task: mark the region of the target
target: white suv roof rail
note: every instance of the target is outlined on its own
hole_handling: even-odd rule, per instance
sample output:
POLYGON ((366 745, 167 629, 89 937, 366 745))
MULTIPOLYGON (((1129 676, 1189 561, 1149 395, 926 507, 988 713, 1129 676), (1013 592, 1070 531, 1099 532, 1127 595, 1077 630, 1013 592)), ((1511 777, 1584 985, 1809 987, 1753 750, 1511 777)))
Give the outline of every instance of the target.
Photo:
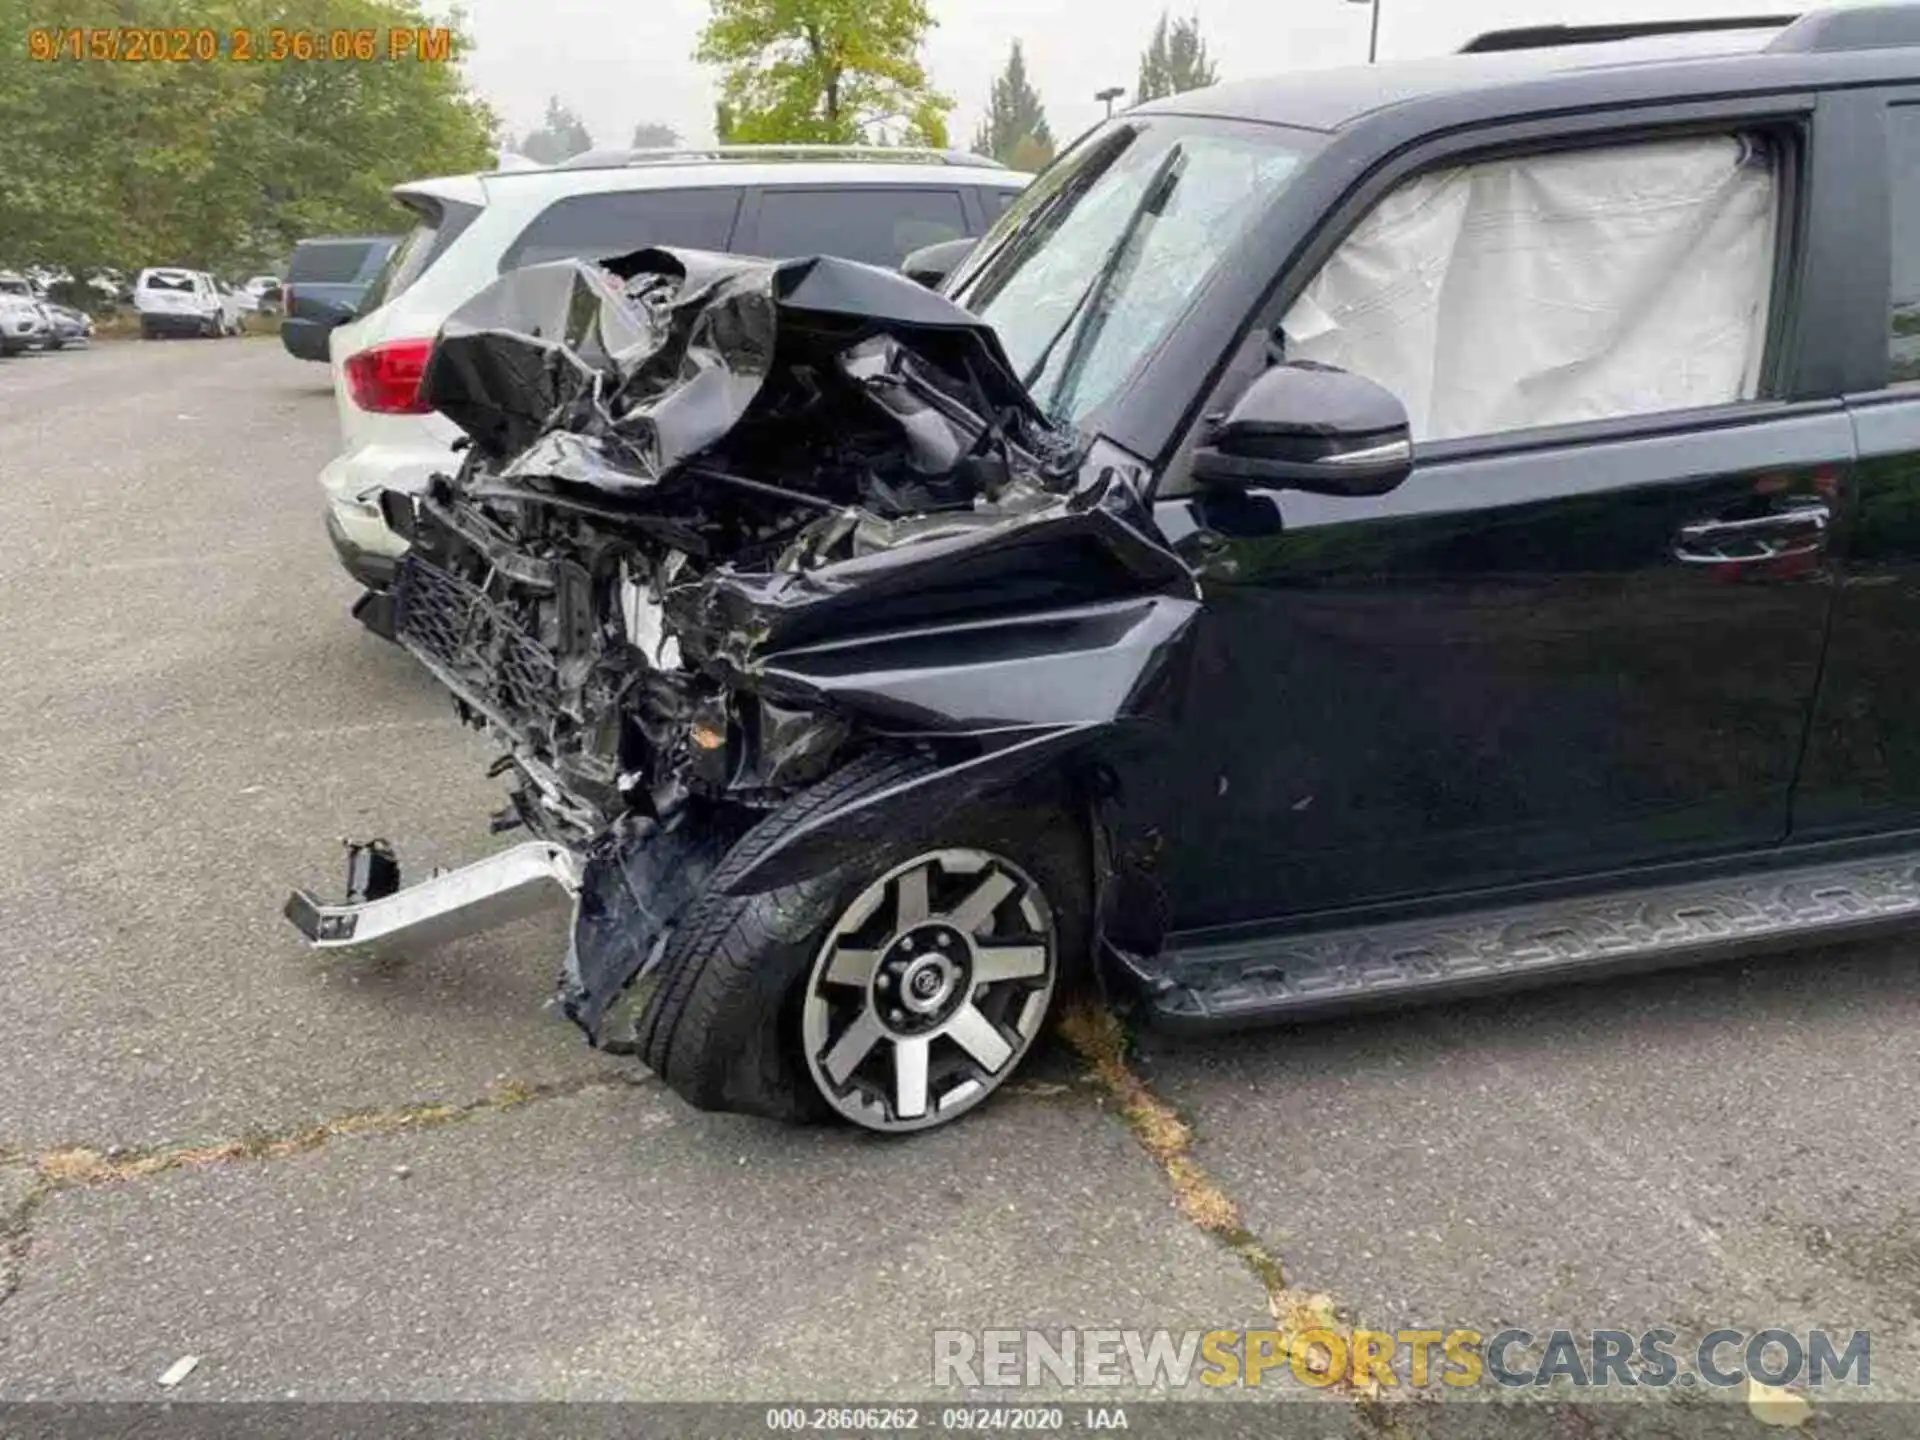
POLYGON ((725 144, 705 147, 672 147, 589 151, 556 164, 552 169, 575 169, 664 164, 688 164, 720 161, 841 160, 933 164, 999 169, 1007 168, 996 160, 962 150, 921 147, 815 144, 725 144))

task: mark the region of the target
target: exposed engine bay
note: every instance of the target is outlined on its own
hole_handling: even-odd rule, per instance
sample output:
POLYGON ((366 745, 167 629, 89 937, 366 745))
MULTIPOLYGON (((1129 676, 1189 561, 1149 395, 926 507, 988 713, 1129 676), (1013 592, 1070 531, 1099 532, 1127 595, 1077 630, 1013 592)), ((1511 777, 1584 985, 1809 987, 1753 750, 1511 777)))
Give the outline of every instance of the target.
POLYGON ((620 1044, 603 1026, 609 1007, 658 954, 675 918, 754 819, 874 745, 933 746, 944 768, 906 794, 835 816, 730 881, 740 894, 781 885, 883 829, 1054 761, 1088 732, 1152 709, 1198 606, 1192 573, 1156 533, 1133 474, 1087 463, 1080 436, 1049 424, 1011 371, 991 330, 948 301, 899 275, 832 258, 771 262, 650 248, 601 265, 565 261, 511 272, 457 311, 442 331, 420 393, 467 435, 462 469, 416 497, 387 496, 388 521, 412 542, 392 592, 394 635, 452 691, 462 717, 502 741, 512 800, 494 822, 585 858, 562 1004, 596 1043, 620 1044))

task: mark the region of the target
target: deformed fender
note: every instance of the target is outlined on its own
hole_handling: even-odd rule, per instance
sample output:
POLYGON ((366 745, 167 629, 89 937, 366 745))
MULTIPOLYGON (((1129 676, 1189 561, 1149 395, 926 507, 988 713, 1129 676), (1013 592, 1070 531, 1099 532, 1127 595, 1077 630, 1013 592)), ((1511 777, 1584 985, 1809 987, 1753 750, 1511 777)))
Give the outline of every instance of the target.
POLYGON ((689 630, 711 637, 705 652, 737 689, 775 706, 834 715, 881 743, 926 745, 943 763, 937 771, 811 819, 730 879, 731 894, 758 893, 834 866, 881 840, 913 835, 986 794, 1012 788, 1044 769, 1057 773, 1093 763, 1125 734, 1173 724, 1187 686, 1202 603, 1191 569, 1161 541, 1135 490, 1108 471, 1072 497, 992 526, 814 569, 759 577, 729 575, 701 588, 689 630))
POLYGON ((1050 500, 1037 510, 1004 514, 991 524, 811 568, 784 569, 769 575, 724 570, 705 583, 668 593, 667 618, 692 652, 709 657, 747 681, 774 654, 910 626, 952 626, 1112 600, 1162 595, 1198 601, 1195 572, 1162 540, 1134 489, 1108 471, 1071 496, 1050 500))
POLYGON ((1057 773, 1090 766, 1143 731, 1171 731, 1184 689, 1199 601, 1159 594, 1053 612, 903 631, 769 655, 759 677, 766 693, 857 715, 867 730, 928 742, 955 759, 941 769, 812 818, 731 877, 729 893, 755 894, 830 868, 880 841, 919 834, 988 793, 1011 790, 1043 770, 1057 773))
POLYGON ((1053 727, 1099 726, 1127 716, 1167 714, 1174 702, 1184 638, 1195 622, 1200 602, 1166 595, 1148 595, 1047 611, 910 628, 772 653, 760 661, 754 689, 769 699, 856 716, 867 729, 884 733, 978 735, 1053 727))
POLYGON ((955 763, 819 815, 790 831, 749 865, 733 873, 725 890, 736 895, 754 894, 794 883, 854 859, 876 844, 917 837, 937 826, 942 818, 987 794, 1013 787, 1045 767, 1094 748, 1110 725, 1051 729, 955 763))

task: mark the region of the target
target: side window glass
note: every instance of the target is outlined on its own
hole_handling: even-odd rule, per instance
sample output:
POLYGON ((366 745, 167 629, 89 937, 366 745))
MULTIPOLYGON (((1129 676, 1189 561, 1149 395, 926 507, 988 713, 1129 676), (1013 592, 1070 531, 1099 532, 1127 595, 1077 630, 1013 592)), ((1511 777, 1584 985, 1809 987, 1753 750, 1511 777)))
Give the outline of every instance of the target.
POLYGON ((762 196, 755 249, 771 259, 826 254, 893 268, 914 249, 966 235, 968 230, 958 190, 875 187, 849 190, 769 189, 762 196))
POLYGON ((979 198, 985 215, 989 224, 998 219, 1009 207, 1020 192, 1016 190, 991 187, 980 187, 976 192, 979 198))
POLYGON ((1296 301, 1281 324, 1286 355, 1362 373, 1396 393, 1406 405, 1416 439, 1443 439, 1740 402, 1757 396, 1775 267, 1778 153, 1769 136, 1725 133, 1503 159, 1418 176, 1382 201, 1350 234, 1296 301))
POLYGON ((1920 380, 1920 106, 1893 107, 1888 116, 1891 230, 1891 282, 1888 339, 1890 384, 1910 384, 1920 380))
POLYGON ((611 192, 571 196, 554 203, 533 220, 501 258, 501 271, 566 258, 603 259, 652 244, 722 251, 728 246, 740 192, 731 186, 694 189, 611 192))
POLYGON ((349 283, 357 279, 364 261, 367 247, 362 243, 344 242, 305 243, 297 247, 292 258, 289 279, 295 282, 320 283, 349 283))

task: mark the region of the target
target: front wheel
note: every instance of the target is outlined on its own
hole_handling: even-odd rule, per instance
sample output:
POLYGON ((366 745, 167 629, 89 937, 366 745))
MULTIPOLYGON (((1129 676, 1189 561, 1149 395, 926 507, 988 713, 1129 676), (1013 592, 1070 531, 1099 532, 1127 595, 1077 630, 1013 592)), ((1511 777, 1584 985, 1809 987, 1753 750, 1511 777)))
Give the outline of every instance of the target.
POLYGON ((1007 1082, 1043 1031, 1056 998, 1084 970, 1092 883, 1083 829, 1063 807, 991 802, 951 815, 921 840, 876 845, 867 855, 816 877, 759 896, 733 897, 721 893, 729 875, 781 837, 829 810, 928 772, 930 761, 896 757, 859 760, 768 816, 734 848, 677 929, 637 1028, 640 1056, 685 1098, 700 1108, 740 1110, 793 1120, 838 1117, 869 1130, 899 1133, 937 1128, 976 1107, 1007 1082))

